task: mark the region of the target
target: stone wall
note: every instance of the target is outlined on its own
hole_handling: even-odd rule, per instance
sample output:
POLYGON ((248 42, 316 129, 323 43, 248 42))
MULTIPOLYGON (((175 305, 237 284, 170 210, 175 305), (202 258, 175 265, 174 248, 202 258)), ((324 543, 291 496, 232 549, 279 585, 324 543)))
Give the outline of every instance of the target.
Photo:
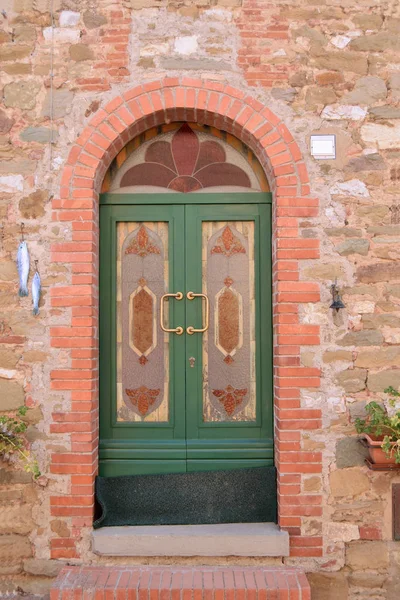
MULTIPOLYGON (((320 283, 321 301, 308 304, 300 316, 301 323, 321 325, 321 346, 311 346, 302 355, 302 367, 322 370, 321 388, 302 390, 301 407, 322 409, 323 427, 302 435, 301 451, 322 455, 323 471, 296 476, 295 486, 310 497, 323 494, 323 508, 300 515, 301 534, 324 536, 324 555, 318 558, 304 546, 287 563, 305 565, 318 598, 330 599, 365 598, 394 600, 399 597, 400 550, 391 533, 391 483, 400 481, 399 474, 370 472, 363 464, 364 454, 355 440, 353 422, 371 399, 385 400, 384 389, 389 385, 400 387, 400 197, 398 189, 400 178, 400 5, 394 0, 327 1, 201 0, 197 2, 157 0, 74 1, 62 0, 3 0, 0 36, 1 83, 0 140, 0 411, 12 411, 23 403, 33 408, 28 434, 49 483, 43 488, 5 467, 0 470, 0 501, 9 516, 0 526, 1 590, 19 587, 41 591, 58 567, 49 557, 73 561, 72 542, 78 540, 87 562, 98 560, 89 551, 87 516, 67 517, 61 507, 50 509, 50 494, 70 494, 68 479, 50 469, 50 454, 71 451, 69 438, 49 424, 71 408, 71 394, 57 381, 50 381, 51 370, 70 367, 67 340, 64 348, 50 346, 50 325, 60 327, 69 322, 72 308, 50 299, 53 290, 79 276, 88 285, 91 275, 76 274, 70 265, 51 261, 50 245, 72 239, 69 227, 51 220, 52 198, 60 197, 61 173, 72 144, 87 124, 111 99, 138 84, 181 75, 231 84, 256 98, 283 120, 303 152, 311 177, 311 193, 321 201, 319 218, 306 218, 299 224, 302 239, 321 239, 320 261, 302 260, 300 279, 320 283), (21 221, 24 225, 32 261, 38 258, 43 287, 41 314, 36 318, 31 315, 31 299, 18 299, 15 260, 21 221), (308 148, 310 133, 334 133, 337 137, 337 159, 314 162, 308 148), (346 309, 334 315, 330 309, 330 285, 337 277, 346 309)), ((74 358, 90 363, 92 356, 74 358)))

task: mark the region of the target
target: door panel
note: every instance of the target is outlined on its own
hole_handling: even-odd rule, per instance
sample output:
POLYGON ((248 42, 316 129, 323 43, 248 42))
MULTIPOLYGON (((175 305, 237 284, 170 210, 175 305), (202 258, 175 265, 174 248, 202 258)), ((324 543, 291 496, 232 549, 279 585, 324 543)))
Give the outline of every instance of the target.
MULTIPOLYGON (((272 464, 273 449, 272 434, 272 384, 270 335, 270 271, 270 206, 261 204, 255 205, 248 204, 231 206, 190 206, 186 211, 186 286, 189 291, 206 294, 209 304, 209 326, 206 332, 194 334, 186 338, 186 355, 195 359, 193 366, 186 360, 186 407, 188 468, 197 470, 226 468, 228 463, 238 466, 258 466, 272 464)), ((186 321, 198 328, 204 323, 204 302, 197 298, 186 303, 186 321)))
MULTIPOLYGON (((160 325, 162 295, 169 291, 182 290, 184 283, 184 207, 159 207, 155 213, 150 207, 136 206, 101 206, 101 270, 100 274, 101 296, 100 308, 101 314, 101 357, 100 472, 114 475, 152 471, 157 461, 159 470, 185 470, 186 449, 185 434, 185 393, 182 367, 184 360, 184 337, 164 332, 160 325)), ((185 309, 183 301, 170 298, 164 300, 164 326, 174 327, 185 322, 185 309)))
POLYGON ((270 209, 268 194, 235 194, 230 202, 226 194, 200 195, 169 194, 160 196, 147 195, 141 199, 137 196, 117 195, 103 197, 100 214, 100 475, 107 476, 245 468, 273 464, 270 209), (182 292, 182 301, 170 296, 161 303, 164 294, 182 292), (179 327, 184 329, 183 336, 163 331, 179 327))

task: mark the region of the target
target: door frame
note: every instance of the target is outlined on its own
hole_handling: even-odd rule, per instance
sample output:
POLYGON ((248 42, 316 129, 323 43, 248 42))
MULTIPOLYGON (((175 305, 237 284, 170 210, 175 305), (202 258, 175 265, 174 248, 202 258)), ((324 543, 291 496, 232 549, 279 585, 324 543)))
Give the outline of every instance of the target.
MULTIPOLYGON (((270 212, 272 195, 268 192, 227 193, 175 194, 170 193, 152 194, 101 194, 100 207, 137 207, 142 216, 138 221, 146 221, 150 210, 159 206, 160 220, 169 220, 172 235, 170 247, 173 251, 174 266, 179 265, 182 261, 173 244, 177 224, 174 216, 174 207, 192 205, 198 207, 196 220, 200 222, 206 207, 221 208, 221 213, 225 213, 228 205, 240 205, 243 212, 243 219, 247 220, 257 205, 264 214, 267 231, 256 228, 259 238, 255 240, 257 250, 265 232, 264 252, 259 252, 258 277, 255 284, 261 287, 256 295, 259 303, 265 297, 266 303, 264 310, 256 308, 261 320, 257 328, 267 334, 258 337, 257 346, 261 363, 257 367, 258 380, 263 383, 258 393, 260 402, 268 402, 268 406, 261 405, 263 410, 269 411, 264 416, 267 437, 265 441, 253 442, 252 450, 246 449, 245 438, 232 446, 232 442, 220 440, 220 469, 225 464, 238 464, 250 466, 258 460, 264 460, 265 464, 273 465, 274 438, 273 433, 273 420, 272 305, 271 227, 270 212), (243 459, 235 458, 237 450, 241 445, 247 454, 243 459), (172 210, 169 216, 165 211, 169 206, 172 210), (266 385, 266 380, 271 382, 269 392, 266 385)), ((146 433, 150 434, 151 423, 125 424, 138 432, 137 438, 129 441, 123 437, 124 424, 120 424, 120 435, 117 439, 104 437, 101 432, 111 435, 112 427, 100 415, 99 457, 101 474, 107 475, 114 464, 120 474, 128 474, 129 464, 121 465, 123 458, 138 461, 138 468, 145 467, 145 459, 140 441, 146 433)), ((118 214, 112 218, 100 209, 100 316, 102 310, 108 310, 110 322, 115 321, 116 315, 108 278, 116 282, 115 264, 106 265, 110 258, 109 244, 116 245, 115 224, 118 220, 118 214), (102 240, 102 228, 105 233, 102 240)), ((100 411, 108 410, 110 422, 113 423, 112 390, 113 383, 107 363, 110 359, 109 348, 116 344, 111 330, 111 338, 104 319, 100 319, 100 411), (106 350, 101 351, 105 339, 107 343, 106 350)), ((169 473, 167 462, 163 463, 163 451, 172 452, 173 469, 182 470, 183 448, 178 440, 163 438, 168 435, 166 428, 172 426, 170 421, 159 439, 158 450, 154 450, 154 467, 162 471, 163 464, 169 473)), ((185 459, 200 465, 200 456, 204 461, 209 455, 213 439, 193 441, 189 448, 186 434, 185 459)), ((201 355, 201 336, 194 336, 185 342, 192 346, 197 344, 197 355, 201 355)), ((185 351, 181 339, 173 337, 179 356, 185 351)), ((175 392, 179 379, 174 367, 172 381, 175 392)), ((112 350, 111 363, 115 366, 115 354, 112 350)), ((254 215, 255 223, 260 221, 262 212, 259 216, 254 215)), ((162 423, 152 429, 162 430, 162 423)), ((221 220, 227 220, 226 214, 221 214, 221 220)), ((231 220, 242 220, 236 214, 231 220)), ((185 368, 185 376, 193 374, 185 368)), ((126 220, 122 210, 120 220, 126 220)), ((262 427, 258 419, 254 426, 262 427)), ((184 357, 182 365, 187 364, 184 357)))
POLYGON ((67 267, 66 281, 54 284, 50 290, 50 306, 67 307, 61 330, 57 319, 49 332, 54 367, 50 372, 52 394, 58 394, 60 409, 52 413, 49 431, 65 450, 51 453, 50 470, 57 483, 50 495, 48 516, 60 519, 68 532, 50 547, 50 558, 82 559, 89 542, 94 506, 94 482, 98 466, 98 202, 102 182, 111 162, 129 141, 155 126, 174 121, 189 120, 222 129, 242 140, 254 152, 266 174, 274 196, 273 223, 275 439, 276 464, 279 494, 283 501, 278 504, 279 525, 298 538, 291 548, 291 557, 319 557, 324 554, 323 539, 318 532, 311 536, 302 534, 302 525, 311 513, 318 518, 322 513, 323 494, 315 491, 310 505, 310 494, 304 492, 303 481, 313 473, 319 477, 323 470, 322 452, 308 452, 303 443, 304 436, 312 436, 322 428, 322 412, 320 407, 301 407, 301 394, 304 389, 320 389, 320 367, 303 367, 300 354, 311 346, 318 350, 320 346, 320 325, 302 323, 301 308, 320 301, 320 282, 310 274, 302 274, 302 265, 319 265, 320 240, 302 238, 300 223, 319 216, 319 199, 312 194, 306 158, 283 120, 241 86, 233 87, 227 83, 204 79, 190 79, 183 74, 175 78, 156 79, 116 94, 90 119, 72 145, 60 176, 60 187, 52 202, 52 221, 66 231, 65 238, 56 240, 51 247, 51 261, 67 267), (66 355, 65 378, 59 363, 60 347, 66 355), (296 508, 292 507, 293 485, 296 490, 296 508), (69 532, 72 522, 76 536, 71 538, 69 532))

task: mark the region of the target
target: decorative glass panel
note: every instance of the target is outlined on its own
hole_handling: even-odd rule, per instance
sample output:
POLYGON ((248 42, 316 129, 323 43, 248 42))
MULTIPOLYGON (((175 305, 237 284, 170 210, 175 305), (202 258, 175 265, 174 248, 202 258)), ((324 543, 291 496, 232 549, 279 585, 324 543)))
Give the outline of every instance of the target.
POLYGON ((163 192, 194 193, 209 192, 222 186, 227 191, 268 191, 269 187, 261 165, 251 150, 240 140, 228 133, 208 126, 195 123, 181 123, 177 122, 155 127, 135 138, 122 149, 112 162, 103 182, 102 192, 125 193, 130 191, 143 192, 163 192))
POLYGON ((210 299, 210 326, 203 338, 203 421, 254 421, 256 417, 255 332, 254 238, 254 223, 250 221, 237 221, 233 222, 203 222, 203 255, 202 259, 203 291, 210 299))
POLYGON ((117 256, 117 419, 121 422, 126 421, 167 422, 169 410, 168 403, 169 366, 168 335, 163 333, 159 327, 159 305, 161 296, 165 293, 168 283, 168 224, 163 222, 128 223, 120 222, 117 226, 118 249, 117 256))

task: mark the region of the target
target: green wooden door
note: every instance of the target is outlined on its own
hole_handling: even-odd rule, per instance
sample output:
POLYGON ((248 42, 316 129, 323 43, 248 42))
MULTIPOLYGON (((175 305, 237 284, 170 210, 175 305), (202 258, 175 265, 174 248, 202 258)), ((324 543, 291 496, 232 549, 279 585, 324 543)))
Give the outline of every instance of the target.
POLYGON ((270 194, 105 195, 101 198, 100 287, 100 476, 224 469, 268 465, 273 463, 270 202, 270 194), (180 295, 162 298, 167 293, 180 295))

